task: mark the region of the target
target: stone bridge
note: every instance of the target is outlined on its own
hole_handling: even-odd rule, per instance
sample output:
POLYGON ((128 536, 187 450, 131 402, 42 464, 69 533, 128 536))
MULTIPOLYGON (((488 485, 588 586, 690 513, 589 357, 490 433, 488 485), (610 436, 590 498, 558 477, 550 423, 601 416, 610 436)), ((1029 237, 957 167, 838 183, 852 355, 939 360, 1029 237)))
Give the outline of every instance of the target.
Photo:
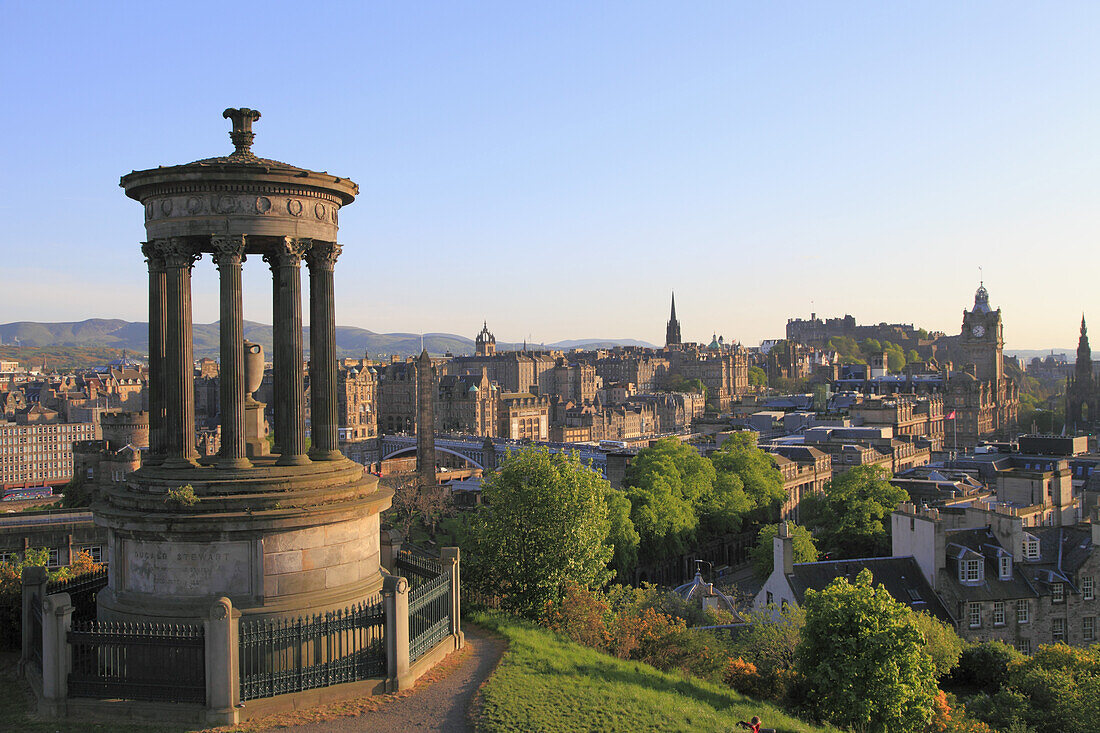
MULTIPOLYGON (((542 442, 524 442, 498 438, 486 438, 475 436, 447 435, 437 435, 435 439, 435 450, 461 457, 476 467, 486 470, 494 469, 500 460, 511 450, 517 450, 528 445, 545 446, 553 453, 572 451, 578 453, 583 464, 591 462, 591 467, 606 475, 606 453, 593 447, 575 444, 542 442)), ((379 440, 379 452, 382 460, 416 453, 416 437, 411 435, 384 435, 379 440)))

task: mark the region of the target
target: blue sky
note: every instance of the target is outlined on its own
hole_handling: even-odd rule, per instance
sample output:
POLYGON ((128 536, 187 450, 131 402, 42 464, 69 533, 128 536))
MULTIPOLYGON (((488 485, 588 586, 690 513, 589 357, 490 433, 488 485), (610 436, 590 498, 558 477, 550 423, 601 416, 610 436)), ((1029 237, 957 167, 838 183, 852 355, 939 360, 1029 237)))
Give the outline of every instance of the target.
MULTIPOLYGON (((473 336, 485 318, 501 340, 624 337, 662 341, 670 290, 675 289, 685 338, 701 340, 716 332, 751 345, 782 334, 788 316, 853 314, 861 322, 904 321, 956 333, 982 267, 993 304, 1003 308, 1009 349, 1074 345, 1081 311, 1100 321, 1100 109, 1100 3, 612 3, 106 3, 0 4, 0 88, 7 108, 0 118, 0 244, 5 260, 0 320, 77 320, 90 317, 146 318, 142 211, 116 186, 123 173, 230 152, 223 108, 245 105, 262 110, 254 150, 260 155, 354 179, 361 197, 340 215, 343 255, 337 269, 338 321, 376 331, 447 331, 473 336)), ((246 265, 246 318, 270 322, 266 266, 246 265)), ((195 269, 195 320, 217 319, 216 271, 204 260, 195 269)))

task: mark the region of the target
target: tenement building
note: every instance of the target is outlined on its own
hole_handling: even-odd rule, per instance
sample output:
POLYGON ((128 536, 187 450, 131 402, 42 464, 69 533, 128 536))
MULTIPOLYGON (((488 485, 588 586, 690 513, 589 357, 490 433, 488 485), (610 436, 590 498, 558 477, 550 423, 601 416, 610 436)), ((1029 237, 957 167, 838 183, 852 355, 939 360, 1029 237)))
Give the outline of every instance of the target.
POLYGON ((1100 517, 1094 515, 1092 525, 1025 526, 1024 518, 1012 507, 975 503, 968 506, 931 509, 904 504, 892 516, 893 554, 915 556, 922 572, 954 618, 959 634, 969 641, 1002 641, 1029 655, 1041 644, 1065 643, 1083 647, 1096 642, 1100 603, 1096 596, 1096 584, 1100 576, 1100 517))

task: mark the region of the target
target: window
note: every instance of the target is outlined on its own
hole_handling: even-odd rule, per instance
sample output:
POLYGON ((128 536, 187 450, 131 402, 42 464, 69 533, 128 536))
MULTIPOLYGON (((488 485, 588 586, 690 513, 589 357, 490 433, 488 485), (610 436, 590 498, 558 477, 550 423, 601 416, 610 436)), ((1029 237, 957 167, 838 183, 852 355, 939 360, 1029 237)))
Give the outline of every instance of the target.
POLYGON ((995 601, 993 608, 993 622, 995 626, 1001 626, 1005 624, 1005 605, 1003 601, 995 601))
POLYGON ((999 575, 1001 579, 1007 579, 1011 578, 1011 555, 1003 554, 999 556, 1000 570, 999 575))
POLYGON ((972 602, 968 604, 968 610, 969 626, 972 628, 976 628, 981 626, 981 604, 972 602))
POLYGON ((1093 641, 1096 639, 1095 628, 1095 622, 1096 620, 1094 616, 1087 616, 1082 618, 1082 623, 1083 637, 1085 641, 1093 641))
POLYGON ((81 549, 89 554, 94 562, 98 563, 102 562, 102 546, 88 546, 81 549))
POLYGON ((770 606, 773 602, 773 594, 771 591, 767 591, 766 596, 766 604, 770 606))
POLYGON ((1065 634, 1066 620, 1063 618, 1054 618, 1052 621, 1052 639, 1054 643, 1065 643, 1065 634))
POLYGON ((973 583, 981 582, 981 559, 969 559, 959 561, 959 578, 960 582, 973 583))
POLYGON ((1016 608, 1017 624, 1025 624, 1029 623, 1029 604, 1027 599, 1016 601, 1016 608))
POLYGON ((48 556, 47 567, 56 568, 60 566, 59 559, 59 550, 56 548, 52 548, 48 550, 48 556))
POLYGON ((1064 584, 1060 582, 1052 583, 1051 589, 1052 595, 1052 603, 1059 604, 1065 602, 1065 595, 1064 584))
POLYGON ((1093 600, 1095 596, 1094 585, 1094 580, 1092 576, 1084 576, 1081 581, 1083 600, 1093 600))
POLYGON ((1025 559, 1032 560, 1036 560, 1040 559, 1040 552, 1038 539, 1031 535, 1025 535, 1023 546, 1024 554, 1025 559))
POLYGON ((1029 656, 1031 655, 1031 645, 1030 640, 1026 639, 1019 641, 1016 646, 1018 650, 1023 654, 1029 656))

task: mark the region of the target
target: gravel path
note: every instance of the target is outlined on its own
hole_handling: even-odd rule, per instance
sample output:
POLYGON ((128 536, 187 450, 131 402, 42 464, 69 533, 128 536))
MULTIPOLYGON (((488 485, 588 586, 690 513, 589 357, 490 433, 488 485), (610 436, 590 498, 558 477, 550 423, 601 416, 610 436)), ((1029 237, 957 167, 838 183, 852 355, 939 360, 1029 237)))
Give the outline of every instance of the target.
POLYGON ((294 733, 352 733, 363 731, 374 733, 389 733, 438 732, 455 733, 472 730, 467 721, 467 714, 472 700, 481 685, 495 669, 506 647, 506 642, 501 638, 473 625, 464 626, 466 646, 458 663, 437 679, 432 674, 420 680, 410 693, 387 696, 377 709, 355 717, 346 717, 328 721, 280 729, 294 733))

